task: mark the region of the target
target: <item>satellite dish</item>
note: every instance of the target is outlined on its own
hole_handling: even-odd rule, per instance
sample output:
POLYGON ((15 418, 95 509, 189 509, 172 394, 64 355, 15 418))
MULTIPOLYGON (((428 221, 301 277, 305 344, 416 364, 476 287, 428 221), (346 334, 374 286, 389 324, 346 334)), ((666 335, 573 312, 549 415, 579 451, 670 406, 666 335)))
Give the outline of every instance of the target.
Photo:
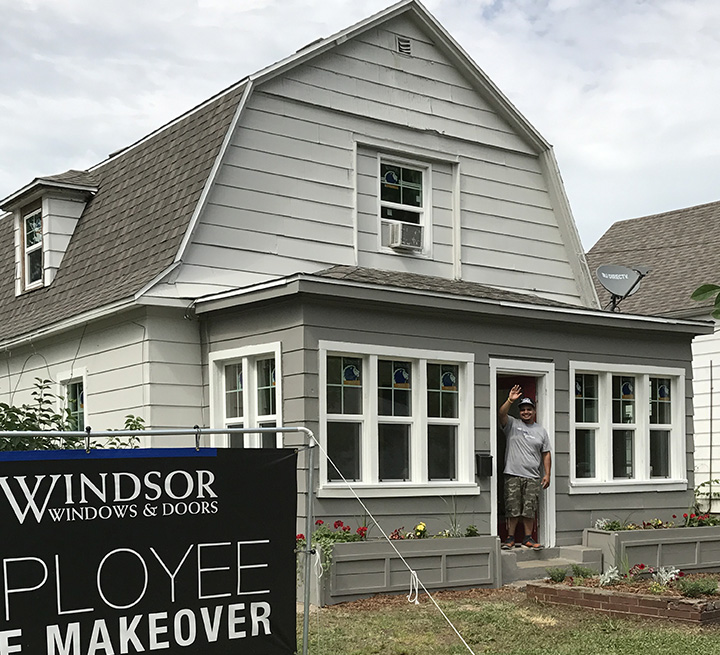
POLYGON ((650 268, 643 266, 639 266, 632 268, 616 265, 601 265, 596 270, 596 275, 600 283, 612 295, 610 306, 612 311, 616 310, 620 302, 637 291, 641 280, 650 272, 650 268))

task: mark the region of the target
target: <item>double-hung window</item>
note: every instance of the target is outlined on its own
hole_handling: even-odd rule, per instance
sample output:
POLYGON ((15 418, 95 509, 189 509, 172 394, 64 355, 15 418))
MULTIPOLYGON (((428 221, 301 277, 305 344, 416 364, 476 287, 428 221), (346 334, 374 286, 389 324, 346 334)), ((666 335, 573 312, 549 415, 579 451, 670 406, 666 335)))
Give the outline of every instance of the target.
POLYGON ((38 208, 27 213, 22 216, 22 228, 23 276, 24 288, 27 290, 42 286, 43 280, 43 227, 42 210, 38 208))
POLYGON ((81 431, 85 429, 85 413, 84 390, 84 384, 83 380, 74 380, 67 383, 65 387, 66 391, 66 409, 69 422, 72 430, 81 431))
POLYGON ((576 492, 603 490, 679 489, 686 485, 684 413, 684 370, 653 367, 628 367, 575 362, 571 364, 571 381, 575 399, 571 406, 571 444, 572 462, 571 489, 576 492))
MULTIPOLYGON (((278 343, 259 347, 243 348, 212 353, 210 359, 212 373, 211 380, 211 425, 216 428, 269 428, 281 425, 280 412, 280 390, 281 378, 278 367, 280 351, 278 343)), ((261 433, 228 433, 227 446, 241 448, 273 448, 282 446, 281 434, 265 432, 261 433)))
POLYGON ((378 163, 379 169, 378 178, 381 246, 407 251, 415 251, 420 252, 426 249, 426 240, 429 233, 429 215, 431 179, 429 166, 415 161, 396 159, 379 156, 378 163))
POLYGON ((472 356, 466 353, 436 352, 342 343, 320 342, 321 410, 321 439, 326 455, 321 461, 321 495, 347 495, 348 485, 366 495, 401 495, 438 493, 438 488, 453 488, 456 493, 477 493, 473 467, 472 356))
POLYGON ((83 368, 74 370, 60 371, 57 376, 57 384, 55 394, 59 401, 57 409, 66 421, 68 428, 74 431, 83 431, 87 424, 87 408, 85 399, 87 371, 83 368))

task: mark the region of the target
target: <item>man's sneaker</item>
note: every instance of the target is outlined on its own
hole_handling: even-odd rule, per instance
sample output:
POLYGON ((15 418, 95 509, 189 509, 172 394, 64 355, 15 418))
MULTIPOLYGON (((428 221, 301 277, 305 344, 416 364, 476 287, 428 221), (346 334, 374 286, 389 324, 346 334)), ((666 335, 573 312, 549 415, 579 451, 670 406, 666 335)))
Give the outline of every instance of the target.
POLYGON ((505 540, 501 545, 501 549, 509 550, 515 547, 515 540, 512 536, 508 536, 505 540))
POLYGON ((533 539, 531 535, 526 535, 522 541, 522 546, 526 548, 534 550, 538 550, 543 547, 533 539))

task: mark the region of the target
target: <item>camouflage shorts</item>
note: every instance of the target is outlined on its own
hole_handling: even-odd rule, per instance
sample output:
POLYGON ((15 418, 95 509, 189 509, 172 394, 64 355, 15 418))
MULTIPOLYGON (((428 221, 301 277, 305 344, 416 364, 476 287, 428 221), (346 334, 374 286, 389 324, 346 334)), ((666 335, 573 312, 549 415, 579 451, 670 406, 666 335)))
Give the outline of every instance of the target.
POLYGON ((542 482, 538 479, 525 478, 508 475, 506 475, 504 487, 505 493, 505 508, 507 517, 524 517, 531 518, 535 517, 538 506, 538 501, 542 482))

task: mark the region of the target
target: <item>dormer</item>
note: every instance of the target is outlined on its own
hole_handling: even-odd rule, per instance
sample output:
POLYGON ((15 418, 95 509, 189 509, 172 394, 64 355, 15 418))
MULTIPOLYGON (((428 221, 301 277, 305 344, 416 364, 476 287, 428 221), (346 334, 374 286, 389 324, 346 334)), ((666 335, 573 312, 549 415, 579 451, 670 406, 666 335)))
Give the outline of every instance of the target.
POLYGON ((71 170, 59 175, 39 178, 0 202, 0 210, 12 213, 14 230, 15 274, 15 291, 17 295, 50 285, 58 270, 78 221, 87 203, 98 190, 91 173, 71 170))

